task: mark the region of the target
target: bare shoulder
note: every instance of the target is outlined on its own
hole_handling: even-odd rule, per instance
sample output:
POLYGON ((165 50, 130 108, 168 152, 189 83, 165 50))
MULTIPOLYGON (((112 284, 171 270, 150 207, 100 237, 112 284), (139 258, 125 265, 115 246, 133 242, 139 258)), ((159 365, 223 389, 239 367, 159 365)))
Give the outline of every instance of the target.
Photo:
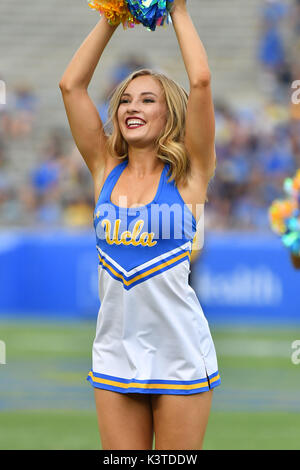
POLYGON ((108 151, 105 155, 104 162, 103 164, 98 170, 93 177, 94 187, 94 194, 95 204, 97 203, 100 193, 103 187, 104 183, 106 179, 110 173, 116 166, 120 164, 120 160, 117 159, 111 155, 110 155, 108 151))

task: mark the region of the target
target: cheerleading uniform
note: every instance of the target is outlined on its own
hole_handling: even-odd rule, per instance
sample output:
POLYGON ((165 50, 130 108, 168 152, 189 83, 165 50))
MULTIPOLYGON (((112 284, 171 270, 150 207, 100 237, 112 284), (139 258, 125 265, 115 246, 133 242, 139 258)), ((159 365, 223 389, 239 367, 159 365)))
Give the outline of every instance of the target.
POLYGON ((127 159, 116 166, 106 178, 95 208, 94 221, 99 262, 98 268, 100 305, 92 354, 92 368, 87 378, 94 387, 124 393, 183 394, 192 394, 206 391, 220 384, 216 354, 208 324, 194 290, 189 284, 190 262, 193 241, 197 232, 197 223, 192 213, 183 200, 174 182, 167 183, 169 164, 165 163, 154 200, 146 205, 133 208, 118 207, 110 199, 113 188, 128 163, 127 159))

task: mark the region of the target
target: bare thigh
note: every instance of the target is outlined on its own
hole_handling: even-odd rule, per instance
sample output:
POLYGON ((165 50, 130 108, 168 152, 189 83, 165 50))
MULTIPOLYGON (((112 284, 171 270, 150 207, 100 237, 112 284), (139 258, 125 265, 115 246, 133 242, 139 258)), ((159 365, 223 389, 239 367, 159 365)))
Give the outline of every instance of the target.
POLYGON ((209 391, 190 395, 152 395, 152 403, 154 423, 155 445, 155 450, 201 450, 208 421, 211 407, 213 389, 209 391))
POLYGON ((153 442, 153 422, 150 395, 134 394, 126 394, 94 388, 95 399, 100 436, 103 450, 151 450, 153 442))

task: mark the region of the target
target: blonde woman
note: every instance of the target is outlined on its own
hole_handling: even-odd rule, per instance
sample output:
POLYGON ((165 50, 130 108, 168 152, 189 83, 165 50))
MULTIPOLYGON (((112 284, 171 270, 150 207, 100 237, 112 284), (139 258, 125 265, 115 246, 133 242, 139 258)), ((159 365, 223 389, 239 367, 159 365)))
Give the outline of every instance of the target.
POLYGON ((209 182, 215 171, 214 112, 210 82, 210 73, 205 50, 186 8, 185 0, 175 0, 171 16, 190 84, 189 94, 169 77, 149 70, 142 70, 132 74, 117 87, 110 103, 110 114, 113 126, 112 134, 107 136, 95 107, 88 95, 87 89, 100 58, 116 28, 102 18, 85 40, 68 66, 60 82, 60 88, 73 137, 91 173, 94 182, 95 202, 94 222, 99 260, 99 293, 101 302, 93 348, 92 369, 87 377, 94 389, 102 449, 151 449, 155 438, 155 449, 201 449, 211 407, 213 388, 220 384, 216 354, 207 321, 194 291, 188 282, 192 246, 203 207, 209 182))

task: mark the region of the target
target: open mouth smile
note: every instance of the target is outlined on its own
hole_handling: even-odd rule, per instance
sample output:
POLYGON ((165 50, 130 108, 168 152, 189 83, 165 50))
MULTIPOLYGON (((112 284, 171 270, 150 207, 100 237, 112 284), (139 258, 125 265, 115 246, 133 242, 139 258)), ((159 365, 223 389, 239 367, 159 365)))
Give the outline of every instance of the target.
POLYGON ((138 118, 127 118, 126 121, 126 125, 127 129, 135 129, 143 126, 147 123, 143 120, 138 118))

